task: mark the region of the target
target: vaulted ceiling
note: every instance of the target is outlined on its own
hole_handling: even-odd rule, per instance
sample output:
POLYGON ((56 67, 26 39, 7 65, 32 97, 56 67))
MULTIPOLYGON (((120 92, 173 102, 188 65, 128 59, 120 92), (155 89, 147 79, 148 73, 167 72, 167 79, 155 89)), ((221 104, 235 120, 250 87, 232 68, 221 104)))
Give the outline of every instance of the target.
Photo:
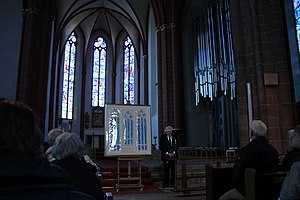
POLYGON ((124 30, 129 34, 134 43, 139 41, 143 42, 147 41, 147 22, 150 5, 149 0, 59 0, 58 5, 56 24, 56 36, 60 38, 61 42, 65 42, 72 31, 76 28, 80 28, 84 32, 85 41, 89 41, 92 33, 99 30, 103 31, 109 35, 113 44, 114 45, 120 33, 124 30))

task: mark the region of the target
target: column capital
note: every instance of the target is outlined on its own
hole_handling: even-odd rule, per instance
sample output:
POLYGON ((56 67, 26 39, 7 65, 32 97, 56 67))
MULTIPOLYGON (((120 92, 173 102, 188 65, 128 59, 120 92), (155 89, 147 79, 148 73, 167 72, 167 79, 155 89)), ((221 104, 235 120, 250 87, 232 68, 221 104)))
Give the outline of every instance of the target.
POLYGON ((173 22, 167 24, 163 24, 155 29, 156 32, 160 32, 161 30, 161 32, 166 30, 170 30, 174 29, 172 30, 178 29, 176 30, 181 30, 181 27, 175 23, 173 22))
POLYGON ((36 15, 52 22, 54 20, 54 16, 51 16, 48 12, 44 11, 41 10, 35 7, 29 7, 31 8, 27 8, 23 9, 22 14, 23 18, 25 16, 36 15))

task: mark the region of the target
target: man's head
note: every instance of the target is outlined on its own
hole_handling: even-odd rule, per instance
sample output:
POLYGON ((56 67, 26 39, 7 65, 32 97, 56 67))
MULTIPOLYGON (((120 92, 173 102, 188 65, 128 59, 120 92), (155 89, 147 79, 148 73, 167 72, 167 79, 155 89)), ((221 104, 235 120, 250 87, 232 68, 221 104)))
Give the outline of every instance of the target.
POLYGON ((55 142, 55 140, 59 135, 63 133, 63 130, 59 128, 55 128, 51 130, 50 130, 48 134, 48 142, 49 146, 53 146, 55 142))
POLYGON ((21 155, 38 156, 38 157, 42 155, 42 141, 41 132, 38 127, 35 114, 31 108, 24 104, 20 102, 13 100, 5 99, 1 99, 0 102, 0 155, 21 155))
POLYGON ((295 128, 289 131, 289 138, 288 136, 289 142, 289 147, 290 149, 294 149, 295 148, 300 149, 300 126, 296 126, 295 128))
POLYGON ((267 132, 267 127, 264 122, 263 122, 260 120, 253 120, 251 125, 250 138, 251 140, 259 136, 265 136, 266 138, 267 132))
POLYGON ((79 135, 75 133, 64 132, 56 138, 55 143, 51 152, 53 156, 54 157, 59 160, 64 158, 71 157, 80 157, 82 152, 84 149, 84 145, 79 135))
POLYGON ((172 135, 172 133, 174 129, 172 126, 166 126, 164 132, 169 135, 172 135))

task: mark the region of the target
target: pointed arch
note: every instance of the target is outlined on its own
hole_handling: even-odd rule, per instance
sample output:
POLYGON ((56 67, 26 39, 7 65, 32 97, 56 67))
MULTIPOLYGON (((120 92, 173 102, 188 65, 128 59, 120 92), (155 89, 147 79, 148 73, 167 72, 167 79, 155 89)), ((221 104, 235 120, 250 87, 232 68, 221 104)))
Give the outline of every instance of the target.
POLYGON ((92 106, 95 107, 104 107, 105 101, 106 80, 107 57, 107 43, 105 39, 100 36, 94 40, 93 49, 93 55, 92 86, 92 106))
POLYGON ((135 52, 133 44, 129 36, 126 36, 124 40, 124 44, 123 61, 124 84, 124 104, 131 103, 129 104, 134 104, 135 97, 134 93, 135 83, 135 52))

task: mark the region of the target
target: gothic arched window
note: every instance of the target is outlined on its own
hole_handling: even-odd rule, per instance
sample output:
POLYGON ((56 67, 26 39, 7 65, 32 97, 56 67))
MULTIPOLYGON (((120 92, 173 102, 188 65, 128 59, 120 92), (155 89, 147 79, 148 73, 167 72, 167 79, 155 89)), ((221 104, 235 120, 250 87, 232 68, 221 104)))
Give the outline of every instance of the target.
POLYGON ((105 81, 107 53, 107 47, 106 42, 102 37, 98 37, 94 42, 93 59, 93 65, 92 86, 92 106, 94 107, 101 106, 99 107, 104 107, 105 101, 105 81))
POLYGON ((62 104, 61 117, 64 119, 72 119, 73 117, 74 97, 74 82, 75 78, 76 58, 76 35, 73 31, 65 44, 64 59, 64 63, 63 68, 64 66, 63 75, 63 79, 62 100, 62 104))
POLYGON ((298 52, 300 55, 300 1, 298 0, 294 0, 293 3, 294 10, 295 16, 296 31, 298 44, 298 52))
POLYGON ((129 102, 130 104, 134 104, 134 74, 135 58, 134 47, 131 40, 129 36, 127 36, 124 41, 124 60, 123 64, 124 76, 124 104, 126 104, 129 102))

